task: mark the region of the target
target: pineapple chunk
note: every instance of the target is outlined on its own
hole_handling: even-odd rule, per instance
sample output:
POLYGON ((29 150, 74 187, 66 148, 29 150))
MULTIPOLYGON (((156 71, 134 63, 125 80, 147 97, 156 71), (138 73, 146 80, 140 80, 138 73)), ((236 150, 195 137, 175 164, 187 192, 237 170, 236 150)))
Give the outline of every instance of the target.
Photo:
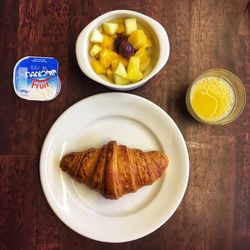
POLYGON ((152 67, 150 64, 143 73, 143 78, 147 77, 152 71, 152 67))
POLYGON ((118 29, 117 29, 116 33, 123 33, 125 30, 124 21, 121 19, 116 19, 118 20, 113 20, 113 22, 118 24, 118 29))
POLYGON ((101 48, 98 44, 94 44, 91 49, 90 52, 90 56, 94 57, 102 50, 102 46, 101 48))
POLYGON ((127 77, 127 73, 125 68, 123 64, 120 62, 119 62, 117 67, 116 68, 114 72, 115 75, 118 75, 124 78, 125 78, 127 77))
POLYGON ((103 36, 98 29, 97 29, 93 30, 93 31, 90 38, 90 42, 97 43, 102 43, 103 41, 103 36))
POLYGON ((152 45, 152 43, 150 39, 147 39, 146 46, 144 47, 151 47, 152 45))
POLYGON ((140 29, 135 31, 129 36, 128 40, 129 44, 130 42, 136 51, 137 50, 144 47, 148 47, 152 45, 151 41, 149 40, 143 30, 140 29))
POLYGON ((106 74, 106 70, 100 62, 101 61, 95 60, 94 59, 91 63, 91 65, 93 69, 95 72, 95 73, 100 74, 106 74))
POLYGON ((106 33, 111 35, 115 34, 118 28, 118 24, 116 23, 107 22, 103 24, 103 28, 106 33))
POLYGON ((110 68, 108 68, 107 71, 107 76, 109 80, 114 81, 114 74, 112 69, 110 68))
POLYGON ((137 22, 135 18, 129 18, 124 20, 125 24, 125 29, 126 35, 129 35, 133 32, 137 30, 137 22))
POLYGON ((119 63, 120 62, 125 66, 123 67, 127 67, 128 64, 128 60, 127 59, 122 57, 122 56, 118 54, 117 58, 112 61, 111 65, 113 70, 115 70, 119 63))
POLYGON ((127 71, 127 79, 133 82, 136 82, 142 79, 143 77, 143 75, 141 71, 140 70, 140 58, 135 56, 132 56, 129 61, 127 71))
POLYGON ((146 48, 140 48, 135 54, 134 56, 136 56, 140 58, 140 69, 142 72, 145 71, 149 64, 151 60, 148 56, 148 53, 146 48))
POLYGON ((113 70, 114 72, 117 67, 119 63, 118 57, 117 59, 112 60, 111 65, 112 70, 113 70))
POLYGON ((132 69, 138 71, 140 70, 140 58, 135 56, 131 56, 133 57, 130 57, 128 65, 128 69, 126 70, 130 71, 132 69))
POLYGON ((114 50, 114 40, 113 38, 106 35, 103 35, 103 42, 101 43, 101 47, 104 48, 111 49, 109 50, 114 50))
POLYGON ((128 84, 131 82, 129 80, 118 75, 114 75, 114 82, 118 85, 123 85, 128 84))
POLYGON ((133 55, 139 57, 140 59, 140 63, 141 63, 147 60, 148 56, 147 49, 145 48, 141 48, 133 55))
POLYGON ((127 73, 127 78, 125 78, 132 82, 136 82, 140 81, 143 77, 143 75, 141 71, 132 70, 127 73))
POLYGON ((128 59, 127 59, 123 57, 119 54, 118 55, 118 61, 119 59, 120 63, 121 61, 125 68, 126 66, 127 68, 128 63, 128 59))
POLYGON ((145 61, 140 64, 140 70, 143 72, 147 69, 151 61, 151 59, 149 56, 146 61, 145 61))
POLYGON ((100 53, 100 60, 101 64, 105 67, 103 68, 108 68, 111 64, 113 60, 117 59, 118 55, 117 53, 111 50, 107 49, 103 49, 100 53))

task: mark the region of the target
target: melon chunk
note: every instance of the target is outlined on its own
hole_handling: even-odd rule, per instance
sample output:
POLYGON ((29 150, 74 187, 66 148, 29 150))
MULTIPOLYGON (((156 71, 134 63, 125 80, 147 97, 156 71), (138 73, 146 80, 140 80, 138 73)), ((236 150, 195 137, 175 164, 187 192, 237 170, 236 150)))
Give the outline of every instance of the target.
POLYGON ((97 44, 94 44, 91 49, 90 52, 90 56, 95 57, 102 49, 102 47, 97 44))
POLYGON ((137 30, 137 22, 135 18, 129 18, 124 20, 125 25, 125 29, 126 35, 129 35, 133 32, 137 30))
POLYGON ((121 85, 129 84, 131 82, 129 80, 118 75, 114 75, 114 81, 116 84, 121 85))
POLYGON ((118 20, 113 20, 113 22, 118 24, 118 29, 117 29, 116 33, 123 33, 125 30, 124 21, 121 19, 116 19, 118 20))
POLYGON ((125 66, 123 67, 127 67, 128 63, 128 60, 125 58, 124 58, 118 54, 117 58, 112 61, 111 65, 113 70, 115 70, 119 63, 120 62, 125 66))
POLYGON ((93 31, 90 38, 90 42, 97 43, 102 43, 103 41, 103 36, 98 29, 97 29, 93 30, 93 31))
POLYGON ((128 77, 127 76, 127 73, 125 68, 123 64, 120 62, 119 62, 114 72, 114 74, 118 75, 124 78, 128 77))
POLYGON ((106 33, 111 35, 115 34, 118 28, 118 24, 117 23, 107 22, 103 24, 103 28, 106 33))

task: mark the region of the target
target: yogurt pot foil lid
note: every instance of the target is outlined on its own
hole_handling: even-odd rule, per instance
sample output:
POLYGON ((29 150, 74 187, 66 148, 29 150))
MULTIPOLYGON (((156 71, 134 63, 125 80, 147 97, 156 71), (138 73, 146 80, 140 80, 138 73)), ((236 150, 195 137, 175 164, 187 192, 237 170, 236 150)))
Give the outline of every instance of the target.
POLYGON ((57 60, 51 57, 37 57, 29 56, 21 59, 17 62, 14 68, 13 75, 13 83, 16 94, 23 99, 41 101, 48 101, 53 99, 60 93, 61 83, 58 74, 59 65, 57 60))

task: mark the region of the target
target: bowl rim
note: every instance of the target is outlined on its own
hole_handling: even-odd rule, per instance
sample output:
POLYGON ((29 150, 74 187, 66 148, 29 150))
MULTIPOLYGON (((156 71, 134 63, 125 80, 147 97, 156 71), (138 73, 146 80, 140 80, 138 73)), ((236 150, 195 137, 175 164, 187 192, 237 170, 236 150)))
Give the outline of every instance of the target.
POLYGON ((170 52, 170 45, 168 36, 166 31, 164 27, 157 21, 150 17, 138 12, 129 10, 112 10, 101 15, 96 18, 81 30, 76 41, 75 50, 78 65, 83 73, 90 78, 95 81, 109 88, 117 90, 129 90, 137 88, 141 86, 151 79, 155 75, 160 71, 167 62, 169 58, 170 52), (89 40, 88 40, 90 33, 97 24, 102 22, 106 19, 110 18, 113 16, 117 16, 119 15, 126 15, 129 17, 134 16, 139 19, 143 20, 155 33, 155 35, 158 39, 159 43, 159 57, 154 67, 150 73, 143 79, 135 83, 124 85, 117 85, 113 83, 107 81, 103 79, 97 74, 93 70, 89 62, 88 53, 84 53, 83 51, 86 51, 86 47, 88 46, 89 40))

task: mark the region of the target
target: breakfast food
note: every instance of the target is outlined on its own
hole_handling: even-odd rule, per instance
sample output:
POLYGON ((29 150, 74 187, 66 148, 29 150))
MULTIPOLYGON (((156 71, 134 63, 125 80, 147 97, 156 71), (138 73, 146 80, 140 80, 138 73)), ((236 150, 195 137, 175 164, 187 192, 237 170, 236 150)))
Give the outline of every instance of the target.
POLYGON ((223 119, 229 115, 233 108, 235 104, 235 96, 234 91, 232 87, 229 82, 228 82, 223 78, 216 76, 207 76, 198 80, 192 87, 190 93, 190 99, 192 108, 199 118, 205 121, 218 121, 223 119))
POLYGON ((19 60, 16 64, 13 71, 13 83, 14 89, 17 95, 22 98, 27 100, 44 101, 48 101, 53 99, 59 94, 61 86, 61 82, 58 73, 59 68, 59 64, 56 59, 51 57, 46 57, 28 56, 19 60))
POLYGON ((62 170, 67 172, 71 177, 93 189, 101 193, 105 198, 112 199, 117 199, 125 194, 136 191, 143 186, 150 185, 161 177, 168 165, 168 157, 162 153, 157 151, 144 152, 138 149, 131 149, 123 145, 117 145, 116 141, 110 141, 100 149, 92 148, 82 152, 75 152, 65 155, 60 162, 60 166, 62 170))
POLYGON ((137 23, 137 19, 133 18, 128 18, 124 19, 118 19, 103 23, 98 29, 93 30, 89 38, 90 44, 90 48, 89 52, 91 65, 94 71, 114 83, 120 85, 133 83, 139 81, 144 78, 147 73, 146 71, 149 67, 151 60, 151 51, 152 43, 145 31, 137 23))

